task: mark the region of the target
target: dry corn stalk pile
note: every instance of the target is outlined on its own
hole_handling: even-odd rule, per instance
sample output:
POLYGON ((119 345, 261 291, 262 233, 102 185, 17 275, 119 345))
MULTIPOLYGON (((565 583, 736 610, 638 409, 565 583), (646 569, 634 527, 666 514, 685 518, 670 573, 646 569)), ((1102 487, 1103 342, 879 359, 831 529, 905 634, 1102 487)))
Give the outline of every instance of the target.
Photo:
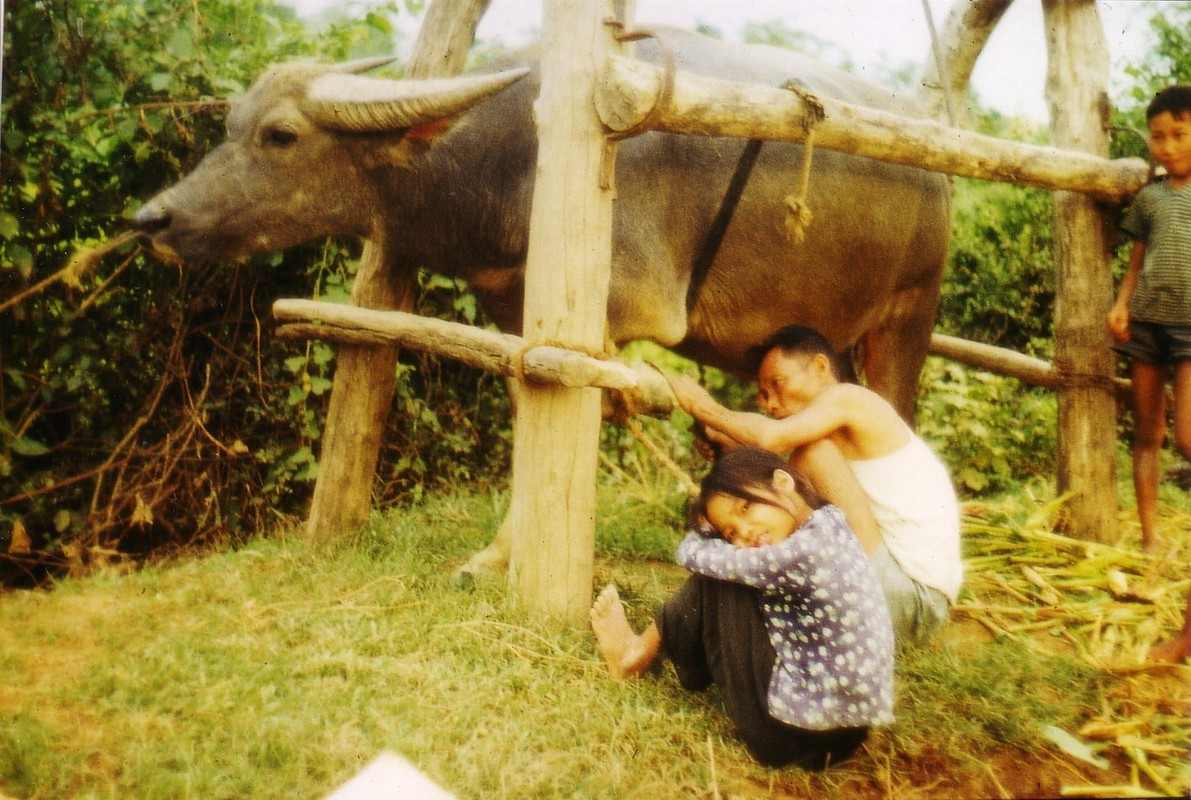
POLYGON ((1083 755, 1093 761, 1116 757, 1127 759, 1132 778, 1130 785, 1068 787, 1077 796, 1131 797, 1186 796, 1191 785, 1191 666, 1146 665, 1149 648, 1174 636, 1182 624, 1191 578, 1186 539, 1191 527, 1191 516, 1163 517, 1164 531, 1172 545, 1158 558, 1127 549, 1054 534, 1053 518, 1062 508, 1059 500, 1034 512, 1025 522, 997 526, 982 517, 979 507, 968 507, 964 522, 966 587, 955 610, 956 617, 975 620, 997 637, 1012 637, 1027 646, 1048 653, 1066 653, 1116 677, 1098 715, 1075 732, 1072 749, 1086 748, 1083 755))

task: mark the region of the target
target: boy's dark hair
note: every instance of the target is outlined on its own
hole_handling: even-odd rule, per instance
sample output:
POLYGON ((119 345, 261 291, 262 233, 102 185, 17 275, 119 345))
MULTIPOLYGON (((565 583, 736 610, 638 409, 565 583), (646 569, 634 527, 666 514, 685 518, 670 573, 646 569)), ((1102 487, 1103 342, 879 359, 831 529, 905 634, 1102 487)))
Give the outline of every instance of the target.
POLYGON ((748 359, 754 374, 759 368, 762 360, 774 349, 779 349, 787 356, 801 355, 810 356, 821 354, 826 357, 837 380, 844 382, 855 382, 855 376, 850 366, 831 345, 829 341, 818 331, 810 327, 799 325, 789 325, 777 331, 761 344, 748 350, 748 359))
POLYGON ((714 494, 724 494, 755 502, 770 503, 773 502, 756 494, 755 489, 772 487, 774 471, 779 469, 788 473, 794 478, 796 490, 813 510, 827 504, 801 473, 795 470, 781 457, 769 451, 754 447, 743 447, 729 451, 715 461, 711 470, 702 480, 700 495, 691 504, 688 514, 689 524, 705 536, 719 538, 720 534, 705 523, 707 499, 714 494))
POLYGON ((1164 88, 1157 92, 1146 109, 1146 118, 1147 122, 1162 113, 1169 113, 1178 120, 1191 115, 1191 84, 1175 84, 1164 88))

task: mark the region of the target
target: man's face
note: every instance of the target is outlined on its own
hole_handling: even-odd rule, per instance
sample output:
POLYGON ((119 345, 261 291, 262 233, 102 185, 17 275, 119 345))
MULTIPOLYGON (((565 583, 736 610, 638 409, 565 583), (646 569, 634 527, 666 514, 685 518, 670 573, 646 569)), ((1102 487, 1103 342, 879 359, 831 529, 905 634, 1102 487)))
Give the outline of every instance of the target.
POLYGON ((781 419, 803 410, 823 389, 821 368, 816 357, 803 354, 788 355, 779 348, 773 348, 762 360, 758 373, 758 383, 759 389, 758 406, 775 419, 781 419))

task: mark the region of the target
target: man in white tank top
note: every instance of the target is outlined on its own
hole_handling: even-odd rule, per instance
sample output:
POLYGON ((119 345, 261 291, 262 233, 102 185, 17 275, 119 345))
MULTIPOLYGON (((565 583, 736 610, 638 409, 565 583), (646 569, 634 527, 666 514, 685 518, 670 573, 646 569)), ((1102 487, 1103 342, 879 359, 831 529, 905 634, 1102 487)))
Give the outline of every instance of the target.
POLYGON ((958 502, 946 467, 885 399, 865 387, 845 381, 841 361, 822 334, 799 325, 781 329, 756 351, 758 359, 759 404, 770 416, 726 409, 691 378, 682 375, 671 382, 681 406, 703 426, 712 442, 724 446, 753 445, 790 456, 793 466, 809 478, 823 497, 841 508, 873 562, 887 599, 898 642, 911 643, 927 640, 946 620, 963 581, 958 502))

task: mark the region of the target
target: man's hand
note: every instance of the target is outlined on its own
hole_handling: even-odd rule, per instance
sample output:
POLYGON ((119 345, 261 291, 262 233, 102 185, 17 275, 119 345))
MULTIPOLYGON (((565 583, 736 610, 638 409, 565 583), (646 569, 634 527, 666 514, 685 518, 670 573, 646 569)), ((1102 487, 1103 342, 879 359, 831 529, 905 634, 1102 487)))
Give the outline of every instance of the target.
POLYGON ((666 376, 679 403, 683 410, 695 416, 693 410, 701 403, 708 401, 715 402, 708 391, 689 375, 678 375, 676 376, 666 376))

